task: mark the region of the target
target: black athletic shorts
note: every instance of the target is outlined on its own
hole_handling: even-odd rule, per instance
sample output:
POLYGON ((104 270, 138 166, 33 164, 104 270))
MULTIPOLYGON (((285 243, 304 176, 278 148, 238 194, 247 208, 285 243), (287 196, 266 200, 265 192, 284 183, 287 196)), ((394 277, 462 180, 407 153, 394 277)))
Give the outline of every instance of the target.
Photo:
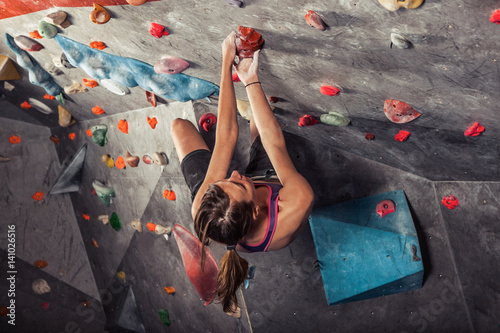
MULTIPOLYGON (((200 149, 192 152, 185 156, 181 163, 181 169, 187 184, 191 192, 192 201, 193 200, 199 188, 203 182, 209 165, 212 153, 208 150, 204 149, 200 149)), ((249 163, 244 173, 244 175, 253 179, 257 178, 262 179, 270 179, 275 177, 276 175, 270 160, 261 142, 260 136, 257 136, 249 151, 250 153, 249 163)), ((227 177, 229 177, 234 169, 230 167, 227 177)))

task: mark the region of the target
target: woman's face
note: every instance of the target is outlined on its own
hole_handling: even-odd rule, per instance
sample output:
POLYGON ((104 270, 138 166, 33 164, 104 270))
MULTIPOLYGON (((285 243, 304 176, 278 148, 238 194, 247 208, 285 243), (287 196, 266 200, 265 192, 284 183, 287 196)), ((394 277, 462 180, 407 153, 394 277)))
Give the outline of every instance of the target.
POLYGON ((253 181, 249 178, 240 174, 236 170, 231 173, 230 178, 216 182, 217 185, 222 188, 225 193, 229 196, 230 200, 234 200, 238 202, 254 202, 256 196, 255 189, 253 181))

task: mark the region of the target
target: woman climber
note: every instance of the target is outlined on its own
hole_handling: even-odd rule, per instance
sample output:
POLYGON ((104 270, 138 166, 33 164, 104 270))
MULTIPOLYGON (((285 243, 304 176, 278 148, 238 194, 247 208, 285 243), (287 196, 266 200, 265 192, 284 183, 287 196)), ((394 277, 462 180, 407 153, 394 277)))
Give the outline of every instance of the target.
POLYGON ((236 35, 233 31, 222 43, 222 68, 215 145, 212 153, 195 127, 189 120, 175 119, 172 124, 172 132, 173 140, 185 179, 192 193, 192 213, 195 231, 203 246, 209 245, 211 240, 227 245, 227 250, 221 261, 216 293, 226 313, 238 311, 236 292, 246 277, 249 263, 236 252, 254 252, 279 250, 290 244, 299 234, 305 225, 313 204, 314 195, 308 182, 296 170, 287 151, 283 133, 268 103, 258 78, 258 67, 259 51, 255 52, 253 58, 243 58, 235 65, 236 48, 235 43, 236 35), (252 111, 250 126, 251 139, 250 160, 243 176, 235 170, 229 175, 229 170, 238 135, 236 98, 232 78, 233 63, 240 79, 245 85, 252 111))

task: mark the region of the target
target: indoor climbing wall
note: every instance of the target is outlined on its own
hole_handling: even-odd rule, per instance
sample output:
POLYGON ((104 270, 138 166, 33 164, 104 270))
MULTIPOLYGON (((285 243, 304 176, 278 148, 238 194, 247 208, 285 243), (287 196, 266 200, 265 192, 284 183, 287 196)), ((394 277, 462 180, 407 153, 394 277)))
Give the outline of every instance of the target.
MULTIPOLYGON (((499 116, 498 39, 500 16, 498 1, 382 0, 293 1, 231 0, 188 1, 143 0, 49 1, 0 2, 0 178, 3 187, 1 207, 7 219, 0 224, 1 266, 0 315, 10 314, 7 279, 9 225, 16 225, 16 327, 8 323, 9 316, 1 317, 0 331, 32 330, 35 324, 48 331, 112 331, 120 327, 137 332, 197 332, 208 331, 271 332, 294 331, 493 332, 500 323, 500 289, 495 262, 500 258, 498 143, 499 116), (286 250, 244 256, 256 269, 238 294, 243 306, 239 318, 230 318, 215 303, 204 305, 207 300, 185 272, 186 258, 172 230, 177 223, 192 232, 189 191, 185 185, 170 135, 170 124, 177 116, 194 122, 212 145, 218 104, 222 41, 232 30, 244 35, 240 27, 251 27, 261 36, 254 44, 261 48, 259 78, 283 130, 291 134, 288 146, 293 161, 315 190, 315 209, 402 190, 418 237, 423 276, 423 288, 337 305, 328 305, 325 277, 314 233, 308 228, 286 250)), ((234 77, 239 113, 240 137, 235 158, 243 169, 249 144, 246 97, 243 85, 234 77)), ((363 262, 362 250, 343 254, 340 239, 333 237, 329 251, 363 262)), ((225 251, 215 243, 210 248, 217 262, 225 251)))

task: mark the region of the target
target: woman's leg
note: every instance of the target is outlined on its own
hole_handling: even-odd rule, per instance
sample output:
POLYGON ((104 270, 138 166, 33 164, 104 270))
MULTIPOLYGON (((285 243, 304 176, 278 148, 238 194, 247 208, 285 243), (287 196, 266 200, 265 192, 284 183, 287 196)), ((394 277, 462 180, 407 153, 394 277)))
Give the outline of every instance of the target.
POLYGON ((190 121, 179 118, 175 118, 171 125, 171 133, 173 140, 174 145, 180 162, 184 159, 184 157, 193 151, 200 149, 205 149, 209 151, 209 149, 202 137, 194 125, 190 121))

